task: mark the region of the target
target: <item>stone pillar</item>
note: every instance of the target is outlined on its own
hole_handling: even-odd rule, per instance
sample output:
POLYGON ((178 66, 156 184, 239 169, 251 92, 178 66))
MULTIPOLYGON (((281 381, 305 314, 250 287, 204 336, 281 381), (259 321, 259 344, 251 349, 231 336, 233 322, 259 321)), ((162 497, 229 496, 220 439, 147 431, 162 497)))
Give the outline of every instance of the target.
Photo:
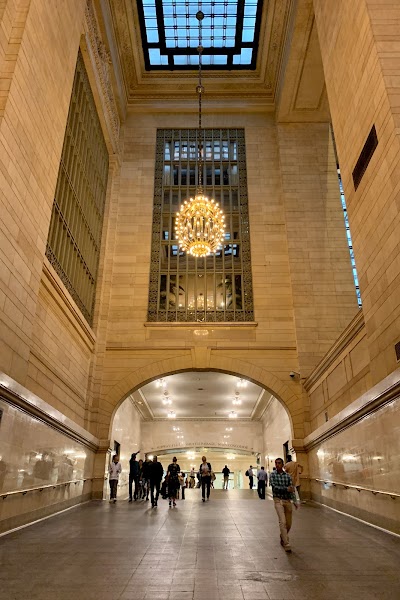
POLYGON ((111 455, 110 440, 100 440, 100 444, 95 457, 93 469, 93 479, 94 477, 92 488, 92 499, 100 500, 106 498, 108 493, 107 486, 107 470, 111 455))
POLYGON ((292 443, 292 447, 296 454, 296 462, 303 466, 303 471, 300 477, 301 484, 301 488, 300 492, 302 500, 307 500, 311 498, 311 488, 310 481, 309 464, 308 455, 304 449, 303 440, 293 439, 291 443, 292 443))
POLYGON ((399 138, 400 52, 400 3, 387 0, 359 0, 355 1, 337 0, 333 8, 327 0, 314 0, 314 7, 328 96, 347 205, 362 299, 370 361, 372 384, 377 383, 397 368, 394 346, 400 339, 400 246, 399 242, 400 220, 400 142, 399 138), (373 125, 376 130, 378 144, 357 188, 353 180, 353 171, 373 125))

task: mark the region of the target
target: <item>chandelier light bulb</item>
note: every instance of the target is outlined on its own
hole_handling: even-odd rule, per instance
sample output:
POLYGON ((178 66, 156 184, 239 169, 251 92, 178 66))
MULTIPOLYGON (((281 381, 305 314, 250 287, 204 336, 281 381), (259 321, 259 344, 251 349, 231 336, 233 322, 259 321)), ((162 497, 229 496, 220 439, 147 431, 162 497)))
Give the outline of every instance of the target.
POLYGON ((172 409, 170 412, 169 410, 167 417, 170 418, 176 418, 176 414, 172 409))
POLYGON ((230 411, 228 416, 230 417, 228 418, 237 418, 237 413, 234 411, 230 411))

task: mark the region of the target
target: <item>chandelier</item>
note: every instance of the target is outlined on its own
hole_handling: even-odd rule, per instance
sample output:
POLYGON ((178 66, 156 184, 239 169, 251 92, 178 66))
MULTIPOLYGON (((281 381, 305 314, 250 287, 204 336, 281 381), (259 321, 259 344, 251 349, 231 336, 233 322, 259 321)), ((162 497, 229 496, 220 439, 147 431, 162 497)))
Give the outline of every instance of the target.
POLYGON ((197 49, 199 54, 198 84, 196 88, 199 102, 198 118, 199 116, 198 133, 199 150, 198 155, 198 182, 195 197, 185 201, 176 215, 175 222, 176 235, 181 249, 196 258, 203 257, 216 252, 223 242, 225 233, 225 218, 221 209, 214 199, 210 199, 205 195, 202 184, 203 176, 203 155, 201 111, 204 88, 202 84, 202 21, 205 15, 200 9, 196 15, 199 25, 199 45, 197 49))

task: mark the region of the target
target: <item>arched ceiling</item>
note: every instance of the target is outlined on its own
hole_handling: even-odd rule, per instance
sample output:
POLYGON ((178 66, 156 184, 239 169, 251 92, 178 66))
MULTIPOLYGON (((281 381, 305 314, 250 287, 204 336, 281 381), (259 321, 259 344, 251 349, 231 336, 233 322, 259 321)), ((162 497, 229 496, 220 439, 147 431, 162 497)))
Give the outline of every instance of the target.
MULTIPOLYGON (((228 419, 230 411, 234 411, 239 419, 250 419, 254 417, 264 395, 264 391, 260 386, 225 373, 202 371, 191 371, 168 376, 145 385, 132 395, 132 399, 144 416, 151 419, 168 419, 168 413, 173 410, 177 419, 193 419, 197 418, 228 419), (172 404, 166 404, 167 397, 172 404), (164 385, 160 385, 161 380, 164 385), (243 382, 244 386, 239 385, 243 382)), ((266 392, 267 397, 271 396, 266 392)), ((236 418, 232 418, 233 423, 236 418)))

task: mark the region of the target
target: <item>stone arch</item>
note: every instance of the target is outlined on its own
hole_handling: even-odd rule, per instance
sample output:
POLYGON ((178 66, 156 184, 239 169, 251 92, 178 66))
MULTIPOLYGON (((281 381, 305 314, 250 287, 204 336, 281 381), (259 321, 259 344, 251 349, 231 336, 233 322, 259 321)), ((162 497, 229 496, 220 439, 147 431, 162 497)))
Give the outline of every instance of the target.
POLYGON ((132 371, 110 390, 105 401, 110 404, 113 408, 110 420, 110 428, 111 428, 115 413, 124 400, 134 391, 152 381, 170 375, 187 371, 217 371, 248 379, 271 393, 283 406, 289 418, 293 438, 303 438, 303 423, 299 421, 298 417, 302 407, 302 398, 296 394, 293 390, 271 372, 246 360, 229 356, 212 356, 212 360, 196 360, 196 353, 188 353, 184 355, 156 361, 132 371))

